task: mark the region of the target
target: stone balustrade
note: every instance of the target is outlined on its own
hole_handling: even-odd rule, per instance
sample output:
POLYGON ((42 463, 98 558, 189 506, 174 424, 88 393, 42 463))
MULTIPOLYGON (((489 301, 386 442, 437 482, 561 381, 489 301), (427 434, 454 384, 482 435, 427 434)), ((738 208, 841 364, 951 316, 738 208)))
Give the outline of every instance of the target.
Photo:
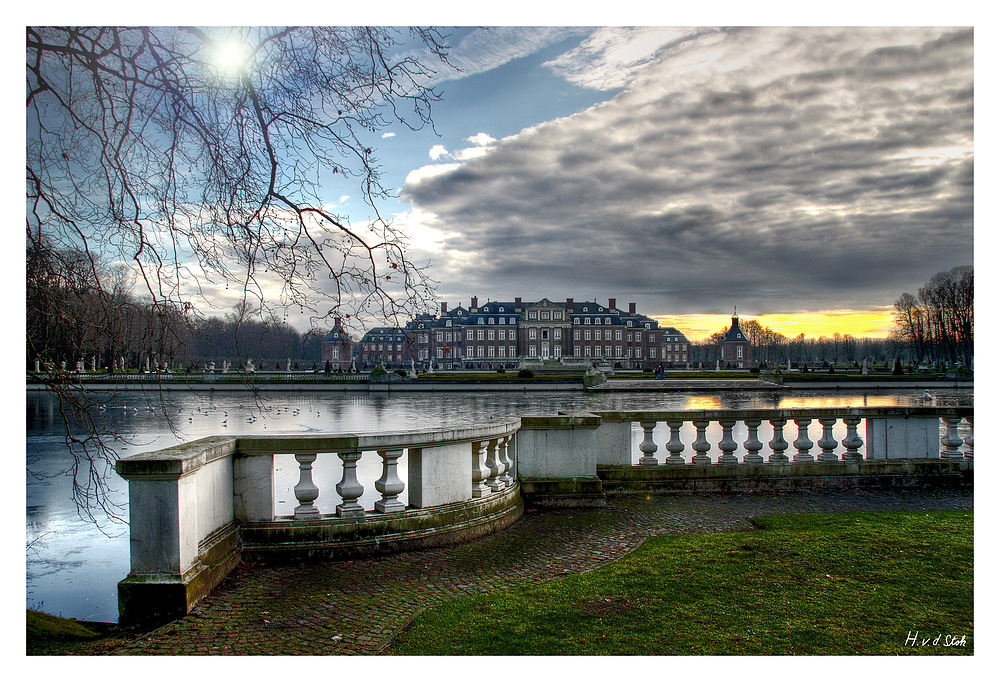
POLYGON ((605 504, 608 493, 643 490, 725 491, 842 486, 971 485, 973 462, 973 409, 969 407, 882 407, 684 411, 606 411, 520 417, 443 430, 363 434, 214 437, 120 460, 116 469, 129 483, 131 534, 131 573, 119 585, 120 619, 123 623, 158 623, 185 614, 242 559, 261 560, 342 557, 425 547, 479 537, 512 524, 523 512, 522 495, 533 503, 572 506, 605 504))
POLYGON ((515 436, 520 420, 507 419, 451 429, 390 433, 295 436, 212 437, 120 460, 115 468, 129 483, 131 572, 119 585, 120 622, 152 624, 185 614, 244 558, 290 560, 320 556, 343 557, 419 548, 478 537, 499 530, 519 518, 523 510, 516 474, 515 436), (276 461, 284 456, 296 462, 295 507, 282 514, 276 483, 276 461), (339 482, 328 486, 319 484, 332 460, 336 459, 339 482), (378 463, 373 476, 367 478, 358 472, 374 470, 358 465, 370 460, 378 463), (378 496, 372 505, 362 504, 366 492, 374 490, 378 496), (401 459, 406 461, 405 482, 398 466, 401 459))
POLYGON ((934 407, 880 408, 820 408, 654 412, 594 412, 601 419, 605 440, 611 440, 602 449, 601 464, 647 466, 764 464, 853 462, 867 460, 938 458, 948 460, 973 460, 973 407, 940 408, 934 407), (631 439, 632 425, 638 425, 643 434, 634 451, 612 441, 631 439))
POLYGON ((973 459, 973 407, 864 407, 860 408, 828 408, 664 411, 607 411, 524 417, 518 436, 520 481, 525 498, 533 504, 556 506, 602 505, 608 492, 646 490, 695 492, 883 485, 962 484, 971 478, 973 459))

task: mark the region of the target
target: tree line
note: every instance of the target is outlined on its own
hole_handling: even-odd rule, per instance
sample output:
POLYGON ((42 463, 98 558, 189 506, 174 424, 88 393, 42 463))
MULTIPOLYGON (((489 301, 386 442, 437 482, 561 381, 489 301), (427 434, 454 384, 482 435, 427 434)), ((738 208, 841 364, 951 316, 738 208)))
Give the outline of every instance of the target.
MULTIPOLYGON (((974 352, 974 270, 972 266, 959 266, 936 274, 915 295, 903 293, 894 303, 894 326, 887 338, 858 337, 845 333, 806 339, 804 333, 791 339, 751 319, 740 320, 740 327, 751 342, 751 356, 757 364, 775 366, 790 363, 797 365, 851 365, 863 363, 891 366, 897 360, 904 364, 936 366, 961 365, 971 366, 974 352)), ((691 344, 691 362, 713 365, 720 358, 720 343, 729 330, 727 325, 701 343, 691 344)))
POLYGON ((86 369, 112 370, 158 368, 191 368, 226 361, 242 367, 250 359, 258 368, 278 365, 283 369, 289 361, 302 368, 311 368, 320 362, 323 331, 315 329, 302 333, 273 314, 244 301, 222 315, 201 316, 191 306, 159 304, 135 294, 134 280, 124 268, 108 266, 93 254, 71 249, 56 249, 38 240, 26 250, 26 348, 28 369, 33 369, 36 361, 44 369, 73 369, 82 360, 86 369))
POLYGON ((910 359, 919 362, 958 364, 971 365, 974 351, 974 276, 973 266, 959 266, 935 274, 924 287, 920 287, 916 296, 909 293, 902 294, 894 304, 894 327, 891 337, 905 348, 910 359))

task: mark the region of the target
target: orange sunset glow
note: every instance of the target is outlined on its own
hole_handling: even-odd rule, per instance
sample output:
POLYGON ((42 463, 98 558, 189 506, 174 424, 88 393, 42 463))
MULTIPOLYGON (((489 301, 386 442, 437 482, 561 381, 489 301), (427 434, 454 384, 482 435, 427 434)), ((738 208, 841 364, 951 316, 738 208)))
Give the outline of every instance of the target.
MULTIPOLYGON (((886 338, 893 326, 892 307, 868 310, 844 310, 786 313, 753 314, 736 311, 741 319, 755 319, 762 325, 782 334, 790 339, 804 333, 807 338, 832 337, 834 333, 848 334, 857 338, 886 338)), ((715 314, 691 314, 655 316, 660 325, 678 328, 692 342, 700 342, 724 327, 728 328, 731 323, 731 314, 719 313, 715 314)))

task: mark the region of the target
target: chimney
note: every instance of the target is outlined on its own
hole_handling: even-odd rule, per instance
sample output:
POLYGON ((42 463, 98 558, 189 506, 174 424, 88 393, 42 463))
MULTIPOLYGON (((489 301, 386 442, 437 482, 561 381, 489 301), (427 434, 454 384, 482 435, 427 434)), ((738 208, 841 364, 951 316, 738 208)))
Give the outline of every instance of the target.
POLYGON ((635 315, 636 313, 636 303, 630 301, 629 306, 629 314, 631 315, 635 315))
POLYGON ((471 297, 470 312, 476 312, 478 308, 478 297, 471 297))
POLYGON ((566 301, 566 306, 568 313, 573 313, 574 311, 574 302, 573 298, 567 298, 566 301))
POLYGON ((616 299, 613 298, 609 298, 609 310, 614 311, 616 310, 616 299))
POLYGON ((441 305, 441 315, 443 316, 447 314, 448 309, 448 305, 446 302, 442 302, 441 305))
POLYGON ((515 300, 515 312, 521 312, 522 308, 522 298, 520 297, 516 297, 515 300))

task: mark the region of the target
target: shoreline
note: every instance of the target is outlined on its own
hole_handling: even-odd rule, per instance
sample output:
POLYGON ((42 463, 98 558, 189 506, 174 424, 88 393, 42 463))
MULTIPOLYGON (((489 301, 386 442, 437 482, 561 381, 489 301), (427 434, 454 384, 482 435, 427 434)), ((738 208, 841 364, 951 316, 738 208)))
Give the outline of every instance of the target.
MULTIPOLYGON (((796 389, 853 390, 943 389, 974 389, 974 380, 923 380, 895 381, 886 379, 831 381, 792 381, 781 384, 749 379, 668 379, 664 380, 611 380, 588 388, 581 382, 541 382, 503 383, 422 380, 418 383, 393 382, 389 383, 348 382, 342 383, 283 382, 279 383, 153 382, 115 383, 83 382, 73 387, 87 390, 113 392, 139 391, 238 392, 279 392, 292 393, 337 392, 372 393, 455 392, 495 392, 578 391, 612 393, 623 392, 710 392, 731 390, 784 391, 796 389)), ((49 386, 39 383, 26 383, 26 391, 50 391, 49 386)))

